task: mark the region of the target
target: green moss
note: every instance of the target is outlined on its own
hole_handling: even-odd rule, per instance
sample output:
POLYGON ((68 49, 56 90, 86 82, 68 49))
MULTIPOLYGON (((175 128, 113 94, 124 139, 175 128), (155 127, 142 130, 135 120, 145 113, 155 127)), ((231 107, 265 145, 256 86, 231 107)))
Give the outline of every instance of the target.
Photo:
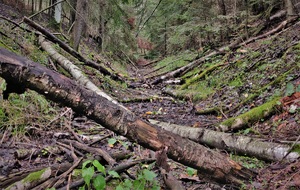
POLYGON ((242 86, 243 84, 243 83, 240 77, 238 77, 233 80, 229 82, 229 86, 238 87, 242 86))
POLYGON ((244 156, 240 156, 231 154, 230 157, 233 160, 239 163, 245 167, 246 168, 250 169, 254 169, 263 168, 264 167, 266 163, 263 161, 253 157, 254 158, 244 156))
POLYGON ((275 98, 275 99, 262 105, 252 109, 249 111, 236 117, 231 118, 226 120, 221 123, 220 124, 220 128, 224 130, 237 129, 239 129, 250 124, 254 122, 259 121, 263 118, 270 116, 276 109, 276 105, 278 105, 278 100, 279 102, 280 98, 275 98))
POLYGON ((44 126, 48 124, 52 120, 56 117, 57 113, 56 111, 44 97, 33 91, 28 90, 23 94, 19 95, 14 93, 10 94, 8 100, 4 100, 0 101, 0 105, 2 113, 0 113, 0 123, 2 127, 12 127, 13 129, 12 133, 14 137, 18 138, 22 138, 22 137, 26 132, 25 127, 34 123, 40 126, 44 126))
POLYGON ((193 84, 187 87, 189 88, 186 89, 182 89, 176 90, 176 93, 179 98, 182 98, 194 101, 198 101, 207 98, 207 97, 215 92, 214 88, 208 85, 208 81, 206 79, 205 81, 201 81, 193 84))
POLYGON ((185 89, 192 84, 198 81, 203 78, 211 72, 221 66, 225 64, 221 63, 218 63, 218 64, 213 65, 209 67, 200 73, 198 73, 200 74, 196 76, 191 78, 192 79, 187 80, 185 84, 181 86, 181 89, 185 89))
POLYGON ((49 166, 48 168, 46 168, 36 172, 34 172, 30 174, 25 178, 22 180, 25 182, 32 182, 40 179, 42 175, 46 172, 48 172, 48 170, 51 170, 49 166))
POLYGON ((295 144, 292 149, 291 152, 296 152, 300 154, 300 144, 295 144))
POLYGON ((164 68, 158 71, 161 73, 168 72, 176 69, 177 68, 181 67, 189 63, 190 61, 188 60, 192 60, 197 54, 190 52, 186 53, 185 53, 177 55, 167 57, 164 59, 160 61, 156 64, 155 69, 158 69, 164 67, 164 68))

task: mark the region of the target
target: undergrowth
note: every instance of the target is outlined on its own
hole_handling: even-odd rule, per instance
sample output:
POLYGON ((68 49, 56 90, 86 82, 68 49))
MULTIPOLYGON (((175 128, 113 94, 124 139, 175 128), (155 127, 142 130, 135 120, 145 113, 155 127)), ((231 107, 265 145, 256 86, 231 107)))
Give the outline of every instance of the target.
POLYGON ((20 94, 20 95, 12 93, 7 100, 1 100, 0 103, 1 108, 0 111, 0 130, 8 130, 12 132, 12 134, 18 138, 21 138, 26 132, 28 127, 36 127, 40 128, 45 129, 50 121, 57 115, 57 112, 51 104, 44 97, 33 91, 28 90, 24 94, 20 94))

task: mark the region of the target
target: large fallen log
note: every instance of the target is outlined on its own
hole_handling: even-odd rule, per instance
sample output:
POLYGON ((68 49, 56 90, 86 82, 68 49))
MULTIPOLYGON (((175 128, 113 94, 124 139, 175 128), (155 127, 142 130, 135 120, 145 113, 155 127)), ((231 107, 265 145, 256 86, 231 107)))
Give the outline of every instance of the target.
POLYGON ((39 64, 17 55, 0 47, 0 76, 4 78, 9 86, 16 85, 11 91, 21 88, 28 88, 34 90, 43 95, 47 98, 66 106, 70 107, 79 114, 83 114, 97 122, 103 126, 121 135, 125 136, 130 140, 155 151, 165 149, 169 158, 188 166, 197 169, 200 175, 208 177, 220 183, 235 185, 240 185, 248 182, 249 179, 255 175, 254 172, 243 167, 226 156, 180 136, 164 130, 141 119, 136 116, 131 112, 113 103, 93 92, 78 84, 74 81, 66 77, 39 64))
POLYGON ((150 123, 158 125, 164 129, 180 135, 180 136, 188 138, 196 142, 220 149, 229 151, 237 153, 241 155, 246 155, 251 156, 268 161, 280 161, 284 159, 287 161, 294 161, 298 159, 300 155, 296 150, 292 150, 293 146, 292 145, 270 142, 266 141, 262 139, 253 138, 241 135, 234 134, 215 131, 203 128, 196 128, 167 123, 149 119, 150 123))

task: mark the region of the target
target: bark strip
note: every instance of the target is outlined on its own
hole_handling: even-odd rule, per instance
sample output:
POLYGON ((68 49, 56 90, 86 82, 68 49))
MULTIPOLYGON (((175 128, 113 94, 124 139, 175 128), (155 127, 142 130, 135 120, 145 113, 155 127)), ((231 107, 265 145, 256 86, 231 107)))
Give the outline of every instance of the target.
POLYGON ((166 148, 168 157, 187 166, 197 169, 199 174, 210 178, 220 183, 235 185, 240 185, 248 182, 248 180, 256 174, 252 171, 247 169, 220 153, 212 150, 187 139, 181 137, 142 120, 127 110, 119 106, 114 104, 106 99, 78 84, 74 81, 58 73, 25 58, 17 55, 4 49, 0 48, 0 76, 8 82, 12 82, 18 86, 34 90, 43 95, 47 98, 63 105, 68 106, 78 113, 85 115, 107 128, 121 135, 125 136, 130 140, 135 142, 145 147, 156 151, 166 148))

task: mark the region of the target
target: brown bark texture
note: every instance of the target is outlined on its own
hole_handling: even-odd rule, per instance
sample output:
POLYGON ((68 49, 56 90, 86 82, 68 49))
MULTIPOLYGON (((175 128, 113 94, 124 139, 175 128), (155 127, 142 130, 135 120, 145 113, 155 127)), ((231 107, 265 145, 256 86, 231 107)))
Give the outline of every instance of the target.
POLYGON ((168 157, 187 166, 197 169, 201 176, 205 176, 220 183, 235 185, 240 185, 246 183, 255 173, 243 167, 226 156, 180 136, 164 130, 141 119, 136 116, 131 112, 111 102, 92 91, 87 89, 83 86, 79 85, 74 81, 37 63, 31 61, 23 57, 19 56, 0 47, 0 76, 5 79, 9 87, 10 83, 14 84, 18 87, 28 88, 36 91, 51 100, 70 107, 79 114, 83 114, 97 122, 103 126, 121 135, 125 136, 130 140, 135 142, 147 148, 157 151, 166 148, 168 157))
POLYGON ((87 4, 88 4, 87 0, 78 0, 76 6, 76 12, 74 28, 73 28, 71 41, 73 47, 77 52, 79 48, 80 41, 86 30, 87 25, 86 21, 87 15, 87 4))

